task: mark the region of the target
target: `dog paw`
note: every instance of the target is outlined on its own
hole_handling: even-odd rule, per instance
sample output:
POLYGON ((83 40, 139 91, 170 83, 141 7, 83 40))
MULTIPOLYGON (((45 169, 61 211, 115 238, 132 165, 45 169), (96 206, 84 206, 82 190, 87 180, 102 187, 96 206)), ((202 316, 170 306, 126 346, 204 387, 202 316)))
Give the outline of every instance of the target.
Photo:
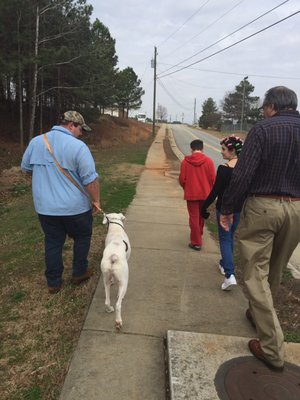
POLYGON ((117 331, 120 331, 122 327, 122 321, 116 321, 115 327, 117 331))
POLYGON ((114 308, 115 307, 106 305, 105 307, 105 311, 108 313, 114 312, 114 308))

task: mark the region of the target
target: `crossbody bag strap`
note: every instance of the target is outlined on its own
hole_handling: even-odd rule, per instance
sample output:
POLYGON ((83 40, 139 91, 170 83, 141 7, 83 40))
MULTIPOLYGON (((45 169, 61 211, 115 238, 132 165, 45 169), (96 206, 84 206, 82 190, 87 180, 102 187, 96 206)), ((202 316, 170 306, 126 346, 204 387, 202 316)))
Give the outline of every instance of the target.
POLYGON ((80 190, 83 194, 89 198, 88 194, 85 192, 71 176, 68 172, 63 169, 56 159, 54 155, 46 134, 43 134, 43 137, 47 148, 49 152, 53 159, 53 160, 57 167, 68 180, 80 190))

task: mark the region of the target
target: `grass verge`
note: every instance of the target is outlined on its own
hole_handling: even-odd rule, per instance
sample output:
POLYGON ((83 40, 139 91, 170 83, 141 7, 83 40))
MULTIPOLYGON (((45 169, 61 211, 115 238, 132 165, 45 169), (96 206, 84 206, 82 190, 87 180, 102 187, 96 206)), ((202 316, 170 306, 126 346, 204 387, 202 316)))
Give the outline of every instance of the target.
MULTIPOLYGON (((90 265, 94 271, 93 277, 84 285, 77 287, 71 286, 72 241, 67 240, 64 250, 64 285, 62 291, 54 296, 48 294, 44 277, 44 259, 43 236, 32 203, 30 185, 14 185, 3 205, 2 222, 0 229, 0 269, 1 275, 0 290, 0 396, 1 400, 50 400, 58 399, 68 366, 79 337, 86 313, 98 281, 100 273, 99 267, 106 232, 100 216, 95 218, 94 231, 90 253, 90 265)), ((143 168, 151 140, 131 145, 117 146, 104 150, 92 148, 98 171, 101 176, 101 204, 105 212, 124 212, 135 195, 135 187, 143 168)))

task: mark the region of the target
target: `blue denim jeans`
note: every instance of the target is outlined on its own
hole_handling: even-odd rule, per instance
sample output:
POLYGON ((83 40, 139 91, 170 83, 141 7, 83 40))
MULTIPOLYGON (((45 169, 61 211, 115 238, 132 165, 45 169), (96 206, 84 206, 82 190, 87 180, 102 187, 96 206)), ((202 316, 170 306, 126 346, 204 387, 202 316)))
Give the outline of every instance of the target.
POLYGON ((47 281, 48 287, 59 287, 62 283, 62 276, 64 268, 62 253, 66 237, 68 235, 74 240, 73 251, 73 262, 72 266, 73 272, 73 276, 76 277, 83 275, 86 271, 88 266, 88 260, 87 260, 92 234, 92 225, 93 219, 91 210, 81 214, 70 216, 50 216, 38 214, 39 220, 44 233, 45 251, 45 261, 46 267, 45 274, 47 281))
POLYGON ((219 242, 221 255, 220 265, 224 268, 226 278, 229 278, 230 275, 235 273, 234 270, 234 261, 233 257, 234 247, 234 234, 238 225, 240 217, 240 213, 234 213, 233 222, 228 232, 223 229, 220 225, 220 213, 217 209, 216 212, 218 227, 219 242))

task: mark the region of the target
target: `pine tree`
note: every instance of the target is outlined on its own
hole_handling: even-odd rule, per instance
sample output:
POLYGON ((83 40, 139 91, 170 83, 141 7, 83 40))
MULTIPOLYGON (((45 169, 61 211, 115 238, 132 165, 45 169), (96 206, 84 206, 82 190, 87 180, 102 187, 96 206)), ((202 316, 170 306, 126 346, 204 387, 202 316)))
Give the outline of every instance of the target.
POLYGON ((221 115, 218 111, 218 108, 213 98, 210 97, 202 103, 202 114, 199 120, 199 124, 202 128, 206 129, 209 127, 214 127, 218 128, 221 119, 221 115))
POLYGON ((134 71, 130 66, 119 72, 118 71, 116 82, 116 92, 115 103, 122 112, 124 117, 130 110, 134 110, 140 108, 142 102, 141 98, 145 92, 140 86, 141 81, 138 78, 134 71))
POLYGON ((252 121, 255 114, 259 115, 258 109, 258 105, 259 97, 249 95, 254 91, 255 87, 246 79, 244 79, 235 87, 235 91, 227 94, 222 102, 222 106, 224 114, 224 118, 228 120, 241 122, 242 114, 243 116, 243 120, 247 122, 252 116, 251 121, 252 121))

